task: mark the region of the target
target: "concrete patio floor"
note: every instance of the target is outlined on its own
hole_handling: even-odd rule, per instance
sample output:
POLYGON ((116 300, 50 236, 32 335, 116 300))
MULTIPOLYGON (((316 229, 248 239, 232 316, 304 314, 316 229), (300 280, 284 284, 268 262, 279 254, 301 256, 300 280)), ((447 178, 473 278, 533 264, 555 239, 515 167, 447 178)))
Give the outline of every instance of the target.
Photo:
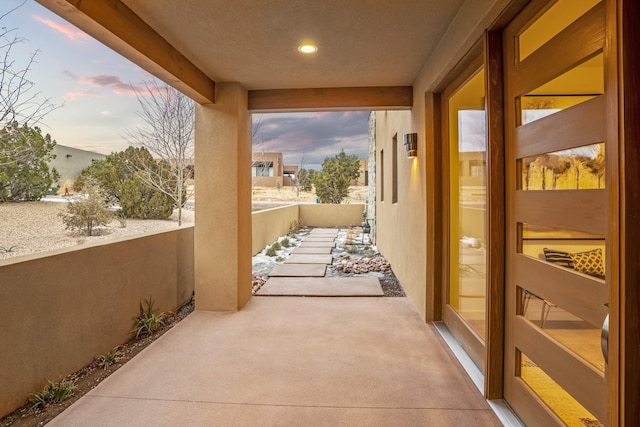
POLYGON ((500 426, 499 421, 433 326, 424 323, 407 298, 319 298, 281 297, 277 298, 254 298, 238 313, 194 312, 51 422, 49 426, 275 426, 500 426))

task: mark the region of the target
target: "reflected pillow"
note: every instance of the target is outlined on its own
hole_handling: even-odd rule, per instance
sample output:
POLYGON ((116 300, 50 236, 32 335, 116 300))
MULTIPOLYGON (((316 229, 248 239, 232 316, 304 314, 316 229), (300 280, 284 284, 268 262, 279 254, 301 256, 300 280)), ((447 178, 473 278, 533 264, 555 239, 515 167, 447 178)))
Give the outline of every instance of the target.
POLYGON ((575 270, 585 274, 600 277, 604 277, 605 275, 603 258, 601 249, 596 249, 591 251, 570 254, 575 270))
POLYGON ((570 253, 553 249, 543 248, 544 255, 547 262, 553 263, 566 268, 574 269, 574 262, 570 253))

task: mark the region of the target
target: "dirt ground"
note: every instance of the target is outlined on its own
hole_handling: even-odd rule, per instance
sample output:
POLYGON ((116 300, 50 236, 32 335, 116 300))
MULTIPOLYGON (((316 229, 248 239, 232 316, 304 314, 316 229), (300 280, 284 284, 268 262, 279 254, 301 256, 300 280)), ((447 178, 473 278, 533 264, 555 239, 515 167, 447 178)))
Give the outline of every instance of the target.
MULTIPOLYGON (((67 201, 41 201, 39 202, 9 203, 0 203, 0 260, 50 250, 109 240, 120 237, 165 230, 178 227, 177 210, 168 220, 142 220, 128 219, 122 222, 115 220, 99 235, 88 237, 66 230, 60 216, 65 210, 67 201)), ((316 193, 302 192, 297 194, 293 187, 276 188, 256 187, 252 190, 254 202, 272 202, 276 205, 285 202, 316 202, 316 193)), ((368 187, 351 187, 349 194, 344 203, 365 203, 368 196, 368 187)), ((195 214, 193 210, 183 209, 183 226, 194 225, 195 214)))

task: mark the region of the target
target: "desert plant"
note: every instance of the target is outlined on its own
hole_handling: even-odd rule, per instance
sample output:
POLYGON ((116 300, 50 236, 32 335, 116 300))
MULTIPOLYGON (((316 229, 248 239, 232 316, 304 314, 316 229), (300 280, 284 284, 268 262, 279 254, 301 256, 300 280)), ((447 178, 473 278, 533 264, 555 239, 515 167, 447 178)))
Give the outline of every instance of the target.
POLYGON ((109 352, 99 356, 96 359, 97 366, 106 370, 110 366, 114 364, 119 361, 123 354, 120 351, 120 347, 117 347, 109 352))
POLYGON ((41 409, 52 403, 62 402, 74 394, 73 393, 77 387, 73 381, 63 380, 55 383, 50 381, 49 382, 42 391, 33 394, 29 401, 32 405, 32 409, 41 409))
POLYGON ((59 196, 69 196, 71 191, 73 190, 74 184, 74 180, 69 178, 64 178, 60 183, 57 189, 56 194, 59 196))
POLYGON ((280 245, 285 248, 286 248, 290 247, 291 243, 288 237, 284 237, 280 242, 280 245))
POLYGON ((75 197, 72 203, 67 204, 67 214, 60 214, 67 229, 83 231, 87 236, 91 236, 95 234, 95 229, 100 226, 105 226, 110 222, 113 217, 113 212, 110 210, 103 191, 97 182, 91 178, 87 178, 82 189, 83 194, 75 197))
POLYGON ((301 222, 295 220, 291 222, 289 226, 289 234, 293 234, 297 233, 302 226, 301 222))
POLYGON ((343 248, 344 251, 350 254, 353 254, 357 252, 357 248, 355 246, 351 245, 344 245, 343 248))
POLYGON ((18 245, 14 245, 12 246, 4 247, 0 246, 0 253, 10 253, 16 251, 14 250, 18 248, 18 245))
POLYGON ((165 312, 156 313, 153 307, 153 301, 150 297, 149 300, 145 300, 146 308, 143 308, 142 301, 139 305, 139 315, 134 318, 134 329, 130 332, 135 334, 135 338, 137 339, 142 336, 148 335, 153 333, 165 325, 164 320, 166 316, 165 312))
POLYGON ((282 262, 286 259, 285 258, 281 256, 277 256, 279 257, 276 257, 275 261, 278 262, 282 262))
POLYGON ((281 244, 279 241, 275 241, 272 245, 272 247, 276 250, 280 250, 282 249, 282 245, 281 244))
POLYGON ((274 246, 272 245, 266 250, 265 255, 272 257, 273 257, 277 256, 277 252, 274 246))

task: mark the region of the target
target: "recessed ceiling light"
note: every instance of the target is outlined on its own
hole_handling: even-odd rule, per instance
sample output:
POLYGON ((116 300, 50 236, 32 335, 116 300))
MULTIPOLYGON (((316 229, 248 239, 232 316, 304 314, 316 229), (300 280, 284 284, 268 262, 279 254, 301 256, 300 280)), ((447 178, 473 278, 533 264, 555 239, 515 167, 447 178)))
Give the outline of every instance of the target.
POLYGON ((298 51, 304 54, 310 54, 314 53, 318 51, 318 47, 313 44, 309 43, 304 43, 298 47, 298 51))

